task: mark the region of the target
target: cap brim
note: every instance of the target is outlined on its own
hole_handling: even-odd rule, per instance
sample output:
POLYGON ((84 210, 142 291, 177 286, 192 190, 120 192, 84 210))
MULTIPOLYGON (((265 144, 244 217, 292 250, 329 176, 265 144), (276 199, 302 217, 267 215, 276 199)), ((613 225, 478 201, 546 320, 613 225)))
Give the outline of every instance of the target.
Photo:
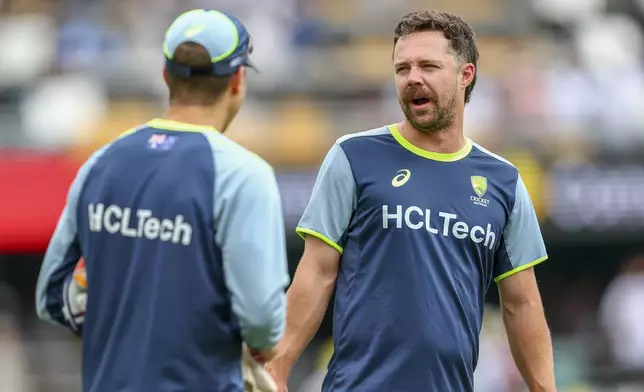
POLYGON ((251 58, 247 58, 245 64, 245 66, 254 70, 255 72, 260 73, 260 71, 258 67, 249 59, 251 58))

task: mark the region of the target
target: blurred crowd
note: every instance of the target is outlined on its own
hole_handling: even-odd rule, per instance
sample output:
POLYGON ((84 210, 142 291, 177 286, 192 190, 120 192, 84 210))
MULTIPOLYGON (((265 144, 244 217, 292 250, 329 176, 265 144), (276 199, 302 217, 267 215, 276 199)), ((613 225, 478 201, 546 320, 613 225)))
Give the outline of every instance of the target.
MULTIPOLYGON (((314 170, 331 144, 341 135, 399 121, 400 112, 392 80, 391 57, 393 28, 400 17, 410 10, 429 7, 459 13, 476 27, 481 58, 478 82, 471 102, 466 108, 466 134, 487 148, 509 156, 524 172, 529 189, 539 189, 538 173, 549 168, 575 166, 637 156, 644 144, 644 0, 625 0, 229 0, 0 0, 0 149, 66 151, 81 158, 125 130, 163 113, 167 98, 161 75, 163 56, 160 47, 164 31, 179 12, 199 7, 229 11, 245 22, 254 38, 254 60, 262 72, 250 75, 249 100, 230 129, 230 137, 262 155, 282 171, 314 170)), ((604 369, 607 379, 623 373, 623 379, 636 379, 644 373, 644 313, 644 271, 641 258, 630 260, 599 296, 593 319, 593 348, 579 326, 573 339, 558 339, 558 370, 569 391, 642 391, 643 385, 599 388, 580 381, 590 373, 604 369), (591 372, 582 359, 601 357, 591 372)), ((31 306, 8 284, 0 284, 0 390, 17 392, 78 390, 78 345, 64 332, 36 324, 26 333, 23 319, 9 316, 31 314, 31 306)), ((522 392, 506 342, 499 314, 492 305, 486 317, 477 382, 478 392, 522 392)), ((317 392, 331 348, 323 338, 306 354, 295 376, 294 392, 317 392)), ((8 279, 0 270, 0 283, 8 279)), ((578 294, 574 299, 583 302, 586 298, 578 294)))
POLYGON ((181 0, 3 0, 0 4, 0 145, 58 148, 78 148, 83 154, 121 131, 162 112, 166 98, 161 73, 163 58, 159 48, 164 30, 179 12, 195 7, 211 7, 235 13, 249 26, 255 45, 254 59, 262 73, 251 76, 251 99, 230 133, 277 164, 314 164, 338 136, 399 119, 398 104, 391 80, 391 35, 396 22, 406 11, 428 6, 459 12, 477 28, 481 55, 480 78, 471 104, 467 108, 467 133, 493 149, 526 146, 548 158, 565 161, 589 160, 600 150, 629 150, 644 142, 644 110, 643 33, 644 13, 641 0, 535 0, 529 1, 489 0, 476 2, 436 0, 363 1, 327 0, 181 0))

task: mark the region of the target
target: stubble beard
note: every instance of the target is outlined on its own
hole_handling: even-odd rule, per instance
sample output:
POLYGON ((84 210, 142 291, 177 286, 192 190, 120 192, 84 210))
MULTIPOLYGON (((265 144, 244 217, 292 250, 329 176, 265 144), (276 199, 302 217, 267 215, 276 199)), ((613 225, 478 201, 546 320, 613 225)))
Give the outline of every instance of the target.
POLYGON ((430 99, 435 108, 429 109, 418 116, 411 107, 411 102, 401 102, 401 106, 405 116, 410 125, 415 129, 421 132, 428 134, 438 133, 447 129, 454 124, 455 110, 455 94, 451 94, 445 101, 444 99, 445 104, 441 104, 439 100, 435 99, 430 99), (426 115, 428 111, 433 111, 428 120, 418 118, 426 115))

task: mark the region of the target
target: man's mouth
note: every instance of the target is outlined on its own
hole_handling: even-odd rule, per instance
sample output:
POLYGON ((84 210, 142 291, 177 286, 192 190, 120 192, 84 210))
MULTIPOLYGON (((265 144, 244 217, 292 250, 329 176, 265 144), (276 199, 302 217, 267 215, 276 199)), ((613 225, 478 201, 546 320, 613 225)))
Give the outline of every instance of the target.
POLYGON ((412 98, 410 102, 412 108, 417 109, 424 109, 431 103, 431 99, 427 97, 419 96, 412 98))
POLYGON ((423 97, 419 97, 421 98, 413 98, 411 102, 412 102, 412 104, 417 106, 421 106, 430 102, 429 98, 423 97))

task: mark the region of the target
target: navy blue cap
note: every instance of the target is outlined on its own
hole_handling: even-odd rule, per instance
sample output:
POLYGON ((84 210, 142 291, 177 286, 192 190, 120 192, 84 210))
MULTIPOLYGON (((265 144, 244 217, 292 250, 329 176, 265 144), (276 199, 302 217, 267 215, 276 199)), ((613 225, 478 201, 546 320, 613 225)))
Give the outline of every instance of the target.
POLYGON ((166 59, 166 67, 170 73, 180 77, 188 78, 192 76, 202 75, 227 76, 234 74, 242 65, 258 70, 250 61, 249 55, 252 51, 252 44, 250 35, 245 27, 238 19, 231 15, 219 11, 206 9, 196 9, 182 14, 175 20, 166 33, 163 48, 166 59), (199 44, 206 50, 211 59, 211 66, 201 67, 196 67, 178 63, 173 58, 176 50, 181 44, 190 42, 199 44))

